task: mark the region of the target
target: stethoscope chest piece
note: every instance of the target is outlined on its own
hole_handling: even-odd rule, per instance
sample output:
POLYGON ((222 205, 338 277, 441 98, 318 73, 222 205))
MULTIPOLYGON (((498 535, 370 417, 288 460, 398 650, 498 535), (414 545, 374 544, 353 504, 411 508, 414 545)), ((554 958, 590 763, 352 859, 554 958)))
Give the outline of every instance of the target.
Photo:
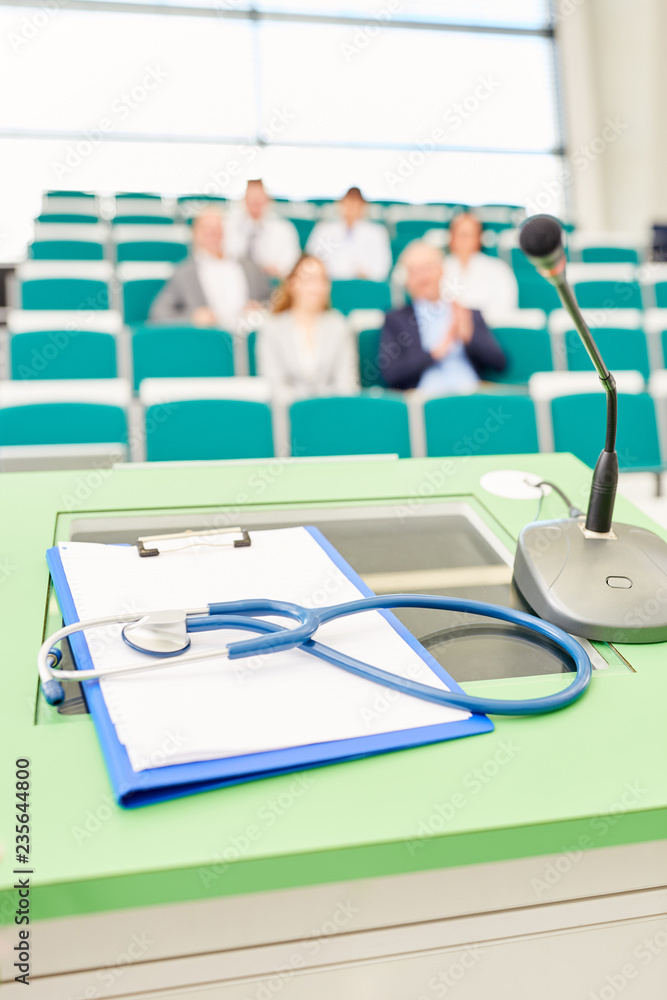
POLYGON ((188 649, 191 641, 186 624, 187 614, 183 611, 157 611, 146 614, 139 619, 124 626, 122 636, 125 642, 133 649, 156 656, 168 657, 177 655, 188 649))

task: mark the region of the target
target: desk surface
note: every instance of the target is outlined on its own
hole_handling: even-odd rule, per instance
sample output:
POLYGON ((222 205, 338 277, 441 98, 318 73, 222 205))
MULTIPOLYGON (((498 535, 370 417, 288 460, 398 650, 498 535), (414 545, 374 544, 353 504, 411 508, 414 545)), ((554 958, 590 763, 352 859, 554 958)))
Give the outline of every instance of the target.
MULTIPOLYGON (((35 655, 43 634, 48 586, 44 549, 68 535, 73 517, 88 519, 114 512, 207 510, 243 522, 243 513, 290 509, 383 504, 398 526, 424 505, 454 498, 470 503, 501 542, 511 550, 522 525, 535 516, 536 503, 492 497, 479 486, 479 476, 493 468, 514 468, 537 473, 569 490, 574 501, 584 506, 591 471, 569 455, 525 456, 373 462, 268 463, 14 474, 0 478, 4 525, 0 580, 5 636, 0 671, 4 677, 1 732, 3 788, 12 788, 15 759, 30 758, 34 919, 290 887, 660 839, 667 836, 666 648, 663 644, 617 647, 635 670, 610 655, 611 669, 597 672, 585 698, 562 712, 540 718, 495 718, 495 733, 236 786, 127 812, 114 804, 91 719, 85 715, 45 720, 43 710, 37 711, 35 655)), ((549 675, 466 682, 467 689, 502 697, 533 697, 568 683, 565 675, 549 675)), ((8 794, 2 806, 0 889, 13 885, 13 809, 8 794)), ((619 497, 615 518, 654 528, 650 520, 619 497)), ((15 894, 7 890, 0 900, 0 921, 13 922, 15 894)), ((562 517, 562 503, 553 493, 544 502, 541 517, 562 517)), ((383 690, 378 688, 378 712, 383 710, 383 690)))

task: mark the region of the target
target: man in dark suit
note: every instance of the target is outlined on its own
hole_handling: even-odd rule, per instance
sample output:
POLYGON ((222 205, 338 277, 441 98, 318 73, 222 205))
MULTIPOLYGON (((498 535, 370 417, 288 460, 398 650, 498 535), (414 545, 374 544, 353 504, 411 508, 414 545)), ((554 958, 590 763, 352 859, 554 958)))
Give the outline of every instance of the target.
POLYGON ((456 302, 456 288, 449 288, 443 283, 444 259, 440 249, 422 242, 415 242, 406 249, 401 260, 406 272, 406 287, 411 299, 411 305, 387 313, 381 339, 378 360, 383 379, 388 386, 402 390, 416 388, 430 396, 472 392, 487 370, 503 371, 507 363, 501 348, 486 325, 479 311, 465 309, 456 302))

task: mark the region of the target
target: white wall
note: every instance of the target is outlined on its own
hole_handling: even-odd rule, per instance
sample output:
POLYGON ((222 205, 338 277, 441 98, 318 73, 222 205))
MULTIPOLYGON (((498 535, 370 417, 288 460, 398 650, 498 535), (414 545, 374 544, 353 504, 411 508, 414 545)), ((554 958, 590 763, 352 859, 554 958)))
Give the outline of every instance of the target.
POLYGON ((664 55, 667 7, 664 0, 556 0, 557 30, 561 55, 565 116, 569 150, 570 192, 574 216, 583 228, 645 233, 653 221, 667 217, 667 138, 663 108, 667 71, 664 55))

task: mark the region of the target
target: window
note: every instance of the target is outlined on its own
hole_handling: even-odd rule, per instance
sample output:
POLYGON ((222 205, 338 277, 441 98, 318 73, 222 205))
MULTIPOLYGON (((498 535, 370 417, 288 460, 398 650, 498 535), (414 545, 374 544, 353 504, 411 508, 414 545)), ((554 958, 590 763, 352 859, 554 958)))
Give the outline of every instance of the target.
POLYGON ((336 196, 354 182, 372 199, 526 203, 558 178, 562 166, 553 35, 546 0, 320 0, 179 0, 177 13, 164 1, 109 12, 98 0, 81 0, 79 8, 0 6, 0 30, 7 42, 0 68, 1 92, 12 95, 0 109, 0 130, 5 180, 13 189, 0 214, 0 256, 8 259, 25 244, 26 221, 39 211, 39 191, 50 188, 162 191, 169 194, 210 191, 237 197, 249 176, 263 176, 275 194, 292 197, 336 196))

